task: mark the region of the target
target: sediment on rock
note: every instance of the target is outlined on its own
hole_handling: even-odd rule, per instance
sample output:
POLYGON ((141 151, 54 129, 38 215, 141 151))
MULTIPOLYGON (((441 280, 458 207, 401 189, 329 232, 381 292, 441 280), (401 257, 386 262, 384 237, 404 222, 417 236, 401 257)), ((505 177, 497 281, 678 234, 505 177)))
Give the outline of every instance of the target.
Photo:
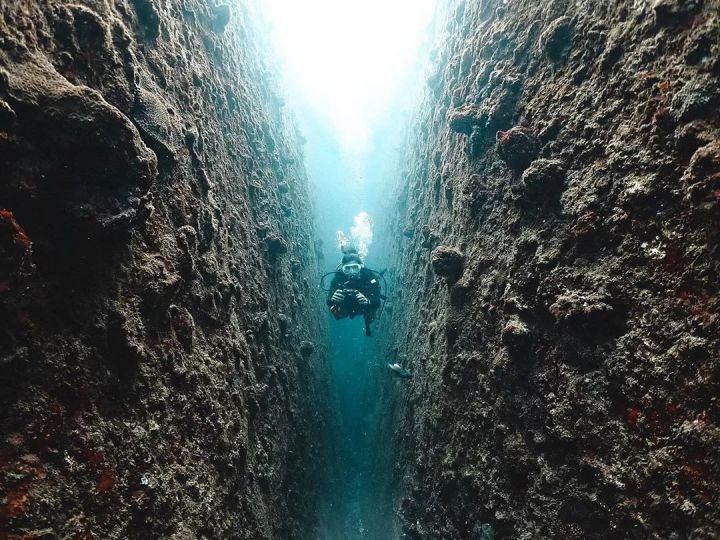
POLYGON ((329 444, 327 371, 322 301, 310 286, 316 273, 312 216, 297 130, 281 109, 250 3, 218 4, 197 0, 179 3, 141 0, 63 2, 7 0, 0 7, 0 432, 0 537, 12 538, 301 538, 311 536, 323 486, 329 444))
POLYGON ((392 326, 384 335, 384 356, 414 371, 412 381, 384 381, 376 483, 394 502, 377 510, 376 534, 392 529, 408 538, 713 538, 720 528, 718 369, 720 350, 719 158, 720 4, 713 0, 702 2, 522 2, 452 2, 424 100, 408 135, 386 253, 396 261, 391 273, 392 326), (432 230, 438 246, 452 246, 464 255, 463 271, 455 283, 447 283, 441 257, 433 256, 417 230, 432 230))

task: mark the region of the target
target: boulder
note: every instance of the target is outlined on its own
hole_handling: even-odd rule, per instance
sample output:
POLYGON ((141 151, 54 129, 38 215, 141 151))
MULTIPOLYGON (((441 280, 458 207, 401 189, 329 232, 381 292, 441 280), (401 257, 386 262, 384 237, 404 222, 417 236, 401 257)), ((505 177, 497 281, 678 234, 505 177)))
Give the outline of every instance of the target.
POLYGON ((695 204, 708 203, 716 204, 720 199, 720 143, 713 142, 698 149, 691 158, 690 163, 683 176, 683 181, 687 191, 686 195, 689 201, 695 204))
POLYGON ((303 357, 308 357, 314 353, 315 349, 315 347, 313 343, 309 341, 302 341, 300 345, 300 352, 303 357))
POLYGON ((436 275, 445 278, 449 281, 457 281, 462 274, 464 268, 465 256, 461 251, 453 247, 443 246, 439 246, 431 252, 431 264, 436 275))
POLYGON ((482 124, 480 109, 475 105, 469 104, 458 108, 452 109, 448 112, 448 121, 450 129, 454 132, 469 135, 471 134, 474 127, 482 124))
POLYGON ((539 153, 540 149, 540 143, 536 136, 530 132, 527 128, 516 126, 507 131, 500 131, 496 133, 498 155, 507 163, 508 167, 516 171, 521 172, 525 169, 535 160, 539 153))
POLYGON ((574 32, 573 26, 569 17, 565 16, 561 16, 550 23, 545 31, 542 33, 539 41, 540 47, 547 57, 555 61, 559 61, 565 58, 571 49, 574 32))
POLYGON ((5 204, 14 209, 34 240, 47 246, 68 245, 78 246, 111 233, 124 232, 144 221, 150 214, 148 191, 158 175, 156 155, 145 145, 136 127, 121 111, 106 101, 100 93, 88 87, 73 85, 55 71, 54 67, 43 57, 26 54, 11 59, 0 60, 0 98, 6 104, 3 125, 8 134, 0 148, 0 169, 4 173, 0 182, 5 204))
POLYGON ((565 170, 561 162, 556 160, 542 159, 537 159, 524 171, 521 180, 524 196, 535 200, 546 200, 557 195, 563 185, 565 178, 565 170))
POLYGON ((653 0, 651 7, 658 25, 671 25, 681 21, 685 17, 690 16, 701 8, 703 0, 653 0))
POLYGON ((274 258, 275 257, 286 254, 288 251, 288 245, 286 240, 281 236, 277 233, 271 232, 265 237, 265 242, 267 249, 269 255, 274 258))
POLYGON ((213 17, 212 28, 215 33, 223 33, 226 27, 230 21, 231 13, 230 6, 226 4, 221 4, 216 6, 213 10, 213 17))

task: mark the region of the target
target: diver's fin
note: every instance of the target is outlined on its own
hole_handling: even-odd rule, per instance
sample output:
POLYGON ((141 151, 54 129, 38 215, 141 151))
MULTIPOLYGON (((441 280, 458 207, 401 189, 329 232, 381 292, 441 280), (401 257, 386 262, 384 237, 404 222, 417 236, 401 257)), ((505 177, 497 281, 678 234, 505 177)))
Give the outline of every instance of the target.
POLYGON ((387 367, 396 374, 399 378, 408 378, 412 377, 412 373, 398 364, 397 363, 393 364, 387 363, 387 367))

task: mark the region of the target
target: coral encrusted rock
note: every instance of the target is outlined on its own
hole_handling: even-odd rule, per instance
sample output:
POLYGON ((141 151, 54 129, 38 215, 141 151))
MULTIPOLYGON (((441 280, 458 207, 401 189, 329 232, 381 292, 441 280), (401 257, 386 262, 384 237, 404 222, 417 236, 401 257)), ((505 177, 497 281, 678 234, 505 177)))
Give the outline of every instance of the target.
POLYGON ((516 126, 507 131, 500 131, 496 134, 498 154, 505 161, 509 168, 517 171, 521 171, 528 167, 533 160, 537 157, 540 149, 540 144, 538 139, 526 128, 516 126))
POLYGON ((431 263, 435 274, 451 281, 456 281, 462 275, 465 259, 464 254, 456 248, 445 246, 439 246, 431 252, 431 263))

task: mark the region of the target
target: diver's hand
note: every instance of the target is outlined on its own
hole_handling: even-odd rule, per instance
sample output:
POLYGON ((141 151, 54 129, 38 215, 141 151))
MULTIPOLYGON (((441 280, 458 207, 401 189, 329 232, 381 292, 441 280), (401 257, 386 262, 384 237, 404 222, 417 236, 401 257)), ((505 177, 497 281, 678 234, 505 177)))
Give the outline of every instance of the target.
POLYGON ((330 299, 332 303, 339 304, 343 302, 345 298, 344 294, 341 290, 337 289, 334 293, 330 299))
POLYGON ((356 298, 360 306, 366 306, 370 304, 370 302, 366 296, 359 292, 356 293, 356 298))

